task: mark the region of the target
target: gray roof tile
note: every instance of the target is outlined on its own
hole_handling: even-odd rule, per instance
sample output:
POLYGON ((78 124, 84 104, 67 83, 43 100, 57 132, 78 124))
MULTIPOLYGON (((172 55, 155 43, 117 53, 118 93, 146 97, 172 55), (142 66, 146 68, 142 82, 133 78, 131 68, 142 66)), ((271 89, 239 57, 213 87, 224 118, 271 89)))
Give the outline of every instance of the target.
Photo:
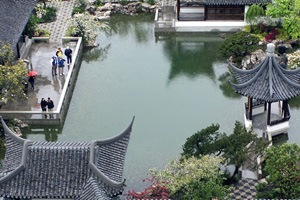
POLYGON ((121 194, 124 189, 124 181, 122 181, 123 168, 125 156, 133 122, 122 132, 118 135, 112 138, 106 140, 89 142, 34 142, 18 138, 12 132, 1 119, 5 131, 7 146, 7 151, 5 156, 4 165, 5 166, 0 174, 0 195, 6 197, 19 198, 17 197, 36 198, 56 198, 79 199, 86 199, 87 196, 92 195, 90 199, 96 199, 100 196, 105 198, 100 199, 111 199, 111 197, 121 194), (9 148, 16 148, 15 152, 9 148))
POLYGON ((36 3, 36 0, 1 0, 0 13, 0 41, 10 44, 14 47, 15 47, 25 27, 33 9, 36 3))
POLYGON ((296 96, 300 95, 300 68, 296 70, 288 70, 281 67, 277 62, 275 58, 274 53, 267 53, 266 58, 253 69, 249 70, 241 70, 236 67, 231 63, 229 63, 231 69, 236 80, 236 83, 232 83, 233 87, 236 92, 245 96, 249 96, 255 99, 259 100, 263 100, 269 102, 273 102, 290 99, 296 96))

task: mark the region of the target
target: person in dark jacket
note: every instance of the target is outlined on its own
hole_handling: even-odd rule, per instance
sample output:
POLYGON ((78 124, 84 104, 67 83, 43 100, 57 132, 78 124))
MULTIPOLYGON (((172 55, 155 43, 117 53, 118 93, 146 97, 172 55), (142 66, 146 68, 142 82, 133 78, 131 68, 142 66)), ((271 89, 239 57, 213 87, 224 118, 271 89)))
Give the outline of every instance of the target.
POLYGON ((72 51, 69 46, 65 49, 65 54, 67 58, 67 64, 70 65, 68 64, 72 63, 72 51))
POLYGON ((29 76, 28 82, 31 84, 32 90, 34 90, 35 77, 33 76, 29 76))
MULTIPOLYGON (((43 98, 42 98, 40 103, 42 111, 45 112, 47 111, 47 105, 48 105, 47 101, 43 98)), ((45 118, 47 118, 47 116, 45 113, 45 118)))
MULTIPOLYGON (((54 104, 52 100, 51 101, 50 97, 48 97, 47 105, 48 107, 48 111, 52 112, 53 108, 54 108, 54 104)), ((53 118, 53 114, 48 115, 50 116, 50 119, 53 118)))

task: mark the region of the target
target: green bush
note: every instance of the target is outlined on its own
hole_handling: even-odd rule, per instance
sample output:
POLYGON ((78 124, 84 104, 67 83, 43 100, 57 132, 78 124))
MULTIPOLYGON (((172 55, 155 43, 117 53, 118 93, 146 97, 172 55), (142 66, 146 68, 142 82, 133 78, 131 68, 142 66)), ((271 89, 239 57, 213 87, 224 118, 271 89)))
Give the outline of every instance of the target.
POLYGON ((57 8, 53 7, 47 7, 46 9, 46 13, 42 18, 43 22, 46 23, 55 21, 56 19, 57 8))
POLYGON ((154 0, 147 0, 146 2, 150 4, 151 5, 153 5, 157 2, 154 0))
POLYGON ((96 0, 95 5, 98 6, 103 6, 103 4, 101 0, 96 0))
POLYGON ((38 19, 35 15, 32 14, 29 19, 22 34, 26 35, 30 38, 33 37, 37 27, 38 19))
POLYGON ((260 41, 258 37, 249 33, 243 31, 239 31, 230 35, 230 36, 225 39, 221 46, 220 50, 222 55, 227 59, 232 56, 234 62, 240 63, 241 61, 245 56, 258 49, 258 42, 260 41))
POLYGON ((86 4, 85 0, 78 0, 74 3, 76 3, 74 7, 73 6, 72 16, 77 13, 84 13, 86 9, 86 4))

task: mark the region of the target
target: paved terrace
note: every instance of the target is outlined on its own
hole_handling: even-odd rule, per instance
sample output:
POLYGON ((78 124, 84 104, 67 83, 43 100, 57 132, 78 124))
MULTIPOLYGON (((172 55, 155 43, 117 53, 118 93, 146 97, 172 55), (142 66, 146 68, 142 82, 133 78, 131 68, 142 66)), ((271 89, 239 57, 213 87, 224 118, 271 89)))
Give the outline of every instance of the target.
POLYGON ((80 66, 80 61, 76 59, 80 55, 81 47, 81 38, 68 39, 68 38, 63 39, 67 25, 67 21, 71 16, 71 15, 75 0, 68 1, 52 2, 49 5, 57 7, 57 19, 55 22, 40 24, 38 28, 49 30, 51 34, 50 38, 45 40, 40 40, 37 38, 27 42, 26 46, 30 47, 28 54, 24 57, 30 61, 32 69, 38 72, 35 82, 35 91, 32 90, 30 84, 28 88, 28 100, 24 100, 15 102, 9 102, 1 107, 0 114, 4 117, 17 117, 29 123, 36 123, 40 124, 44 123, 49 124, 59 124, 65 113, 67 111, 68 101, 72 93, 72 87, 68 86, 74 86, 73 82, 75 79, 80 66), (70 66, 65 65, 64 70, 65 75, 60 75, 52 76, 51 58, 59 47, 64 51, 68 45, 73 51, 73 62, 70 66), (40 104, 41 98, 46 98, 50 97, 54 102, 54 119, 45 119, 44 114, 42 114, 40 104))

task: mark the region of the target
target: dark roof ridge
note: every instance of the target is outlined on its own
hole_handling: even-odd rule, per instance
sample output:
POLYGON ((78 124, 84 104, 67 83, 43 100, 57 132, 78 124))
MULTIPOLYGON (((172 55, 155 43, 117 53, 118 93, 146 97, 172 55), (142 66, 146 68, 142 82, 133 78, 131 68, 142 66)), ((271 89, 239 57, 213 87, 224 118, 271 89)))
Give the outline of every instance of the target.
POLYGON ((9 180, 13 178, 18 174, 25 168, 26 160, 28 153, 28 146, 32 144, 32 142, 28 140, 27 140, 24 142, 23 149, 21 163, 17 168, 10 172, 6 175, 0 179, 0 184, 2 184, 9 180))
POLYGON ((277 64, 277 63, 274 57, 272 59, 271 57, 271 61, 274 63, 272 64, 276 67, 274 67, 276 71, 280 77, 281 78, 290 85, 298 89, 300 89, 300 84, 296 83, 293 81, 289 79, 283 74, 282 70, 283 68, 277 64))
MULTIPOLYGON (((242 88, 252 84, 252 83, 256 81, 258 77, 260 77, 263 72, 264 68, 268 62, 266 58, 264 61, 259 64, 260 65, 255 68, 258 68, 257 72, 254 76, 254 77, 249 80, 245 82, 240 84, 236 84, 232 82, 230 83, 233 85, 237 88, 242 88)), ((235 69, 239 69, 236 71, 243 71, 246 75, 247 71, 251 71, 249 70, 242 70, 237 68, 235 69)), ((254 72, 255 71, 253 68, 251 72, 254 72)))
POLYGON ((3 116, 0 116, 2 125, 4 129, 4 132, 8 134, 11 138, 19 144, 22 144, 20 145, 24 144, 24 142, 28 139, 24 139, 18 136, 14 133, 13 132, 12 130, 8 128, 8 127, 4 121, 2 117, 3 116))
POLYGON ((130 124, 121 132, 117 135, 110 138, 101 140, 96 140, 92 142, 95 142, 95 144, 100 145, 104 145, 112 143, 122 138, 127 134, 131 132, 133 123, 135 118, 135 116, 134 116, 130 124))

